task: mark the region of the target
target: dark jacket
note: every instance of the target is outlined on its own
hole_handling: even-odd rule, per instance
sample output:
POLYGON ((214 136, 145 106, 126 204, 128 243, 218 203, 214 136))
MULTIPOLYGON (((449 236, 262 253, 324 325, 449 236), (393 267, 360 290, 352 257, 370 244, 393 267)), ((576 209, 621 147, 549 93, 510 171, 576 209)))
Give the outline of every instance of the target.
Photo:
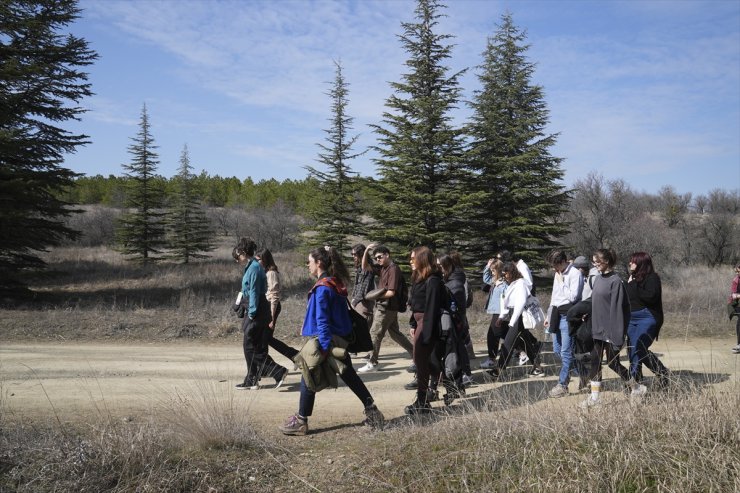
POLYGON ((441 312, 443 307, 447 306, 447 297, 440 273, 434 273, 426 279, 420 282, 416 282, 411 286, 410 302, 410 306, 412 314, 411 318, 413 321, 413 313, 423 312, 423 331, 419 341, 423 344, 434 344, 438 341, 441 331, 441 312))
POLYGON ((662 292, 661 281, 657 273, 651 272, 645 278, 642 282, 638 282, 634 279, 626 284, 626 290, 632 311, 638 311, 642 309, 647 308, 656 320, 656 328, 655 339, 657 340, 660 329, 663 325, 664 317, 662 303, 662 292))

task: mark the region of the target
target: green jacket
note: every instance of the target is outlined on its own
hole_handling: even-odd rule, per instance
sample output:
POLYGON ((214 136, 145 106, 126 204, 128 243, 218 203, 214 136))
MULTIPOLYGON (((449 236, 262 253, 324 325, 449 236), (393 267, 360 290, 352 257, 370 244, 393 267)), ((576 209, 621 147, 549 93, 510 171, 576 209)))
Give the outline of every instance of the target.
POLYGON ((319 342, 317 337, 308 337, 294 360, 299 367, 308 388, 315 392, 328 388, 338 388, 338 382, 337 375, 343 373, 347 367, 344 361, 347 356, 346 348, 348 343, 341 337, 334 335, 328 353, 322 354, 319 342))

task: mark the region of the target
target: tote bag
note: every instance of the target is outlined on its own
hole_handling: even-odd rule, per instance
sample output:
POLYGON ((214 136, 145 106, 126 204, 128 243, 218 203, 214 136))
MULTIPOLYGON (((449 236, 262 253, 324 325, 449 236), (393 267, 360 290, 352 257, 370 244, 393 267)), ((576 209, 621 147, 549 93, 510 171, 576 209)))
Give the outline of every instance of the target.
POLYGON ((545 315, 537 298, 530 294, 525 304, 524 310, 522 314, 522 321, 525 329, 532 330, 539 330, 544 329, 545 315))

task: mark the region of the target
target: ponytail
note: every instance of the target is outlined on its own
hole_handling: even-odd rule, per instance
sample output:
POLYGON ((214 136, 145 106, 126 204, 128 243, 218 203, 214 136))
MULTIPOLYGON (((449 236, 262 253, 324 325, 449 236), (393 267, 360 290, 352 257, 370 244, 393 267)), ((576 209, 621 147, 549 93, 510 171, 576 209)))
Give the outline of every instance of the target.
POLYGON ((339 252, 333 247, 326 246, 312 250, 309 254, 330 276, 335 278, 341 283, 346 286, 349 284, 350 278, 349 272, 339 252))

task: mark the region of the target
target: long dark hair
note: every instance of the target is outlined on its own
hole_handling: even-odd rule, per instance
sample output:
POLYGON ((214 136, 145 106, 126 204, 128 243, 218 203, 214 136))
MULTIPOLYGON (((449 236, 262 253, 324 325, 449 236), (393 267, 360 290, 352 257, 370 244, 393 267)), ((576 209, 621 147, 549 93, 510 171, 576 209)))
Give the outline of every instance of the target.
POLYGON ((332 247, 327 246, 312 250, 309 254, 330 276, 335 278, 346 287, 349 283, 350 276, 348 270, 338 251, 332 247))
POLYGON ((517 280, 523 278, 523 277, 516 264, 512 261, 504 261, 501 270, 503 276, 506 272, 507 273, 511 274, 511 279, 512 283, 517 280))
POLYGON ((655 272, 651 256, 646 252, 633 252, 630 258, 630 263, 636 263, 636 269, 632 274, 635 280, 639 283, 643 282, 647 276, 647 275, 655 272))
POLYGON ((278 268, 270 251, 270 250, 266 248, 256 253, 256 256, 260 258, 265 270, 268 271, 272 271, 279 272, 278 268))
POLYGON ((455 269, 456 265, 455 260, 450 254, 442 254, 438 259, 439 265, 441 269, 444 280, 445 279, 446 281, 455 269))

